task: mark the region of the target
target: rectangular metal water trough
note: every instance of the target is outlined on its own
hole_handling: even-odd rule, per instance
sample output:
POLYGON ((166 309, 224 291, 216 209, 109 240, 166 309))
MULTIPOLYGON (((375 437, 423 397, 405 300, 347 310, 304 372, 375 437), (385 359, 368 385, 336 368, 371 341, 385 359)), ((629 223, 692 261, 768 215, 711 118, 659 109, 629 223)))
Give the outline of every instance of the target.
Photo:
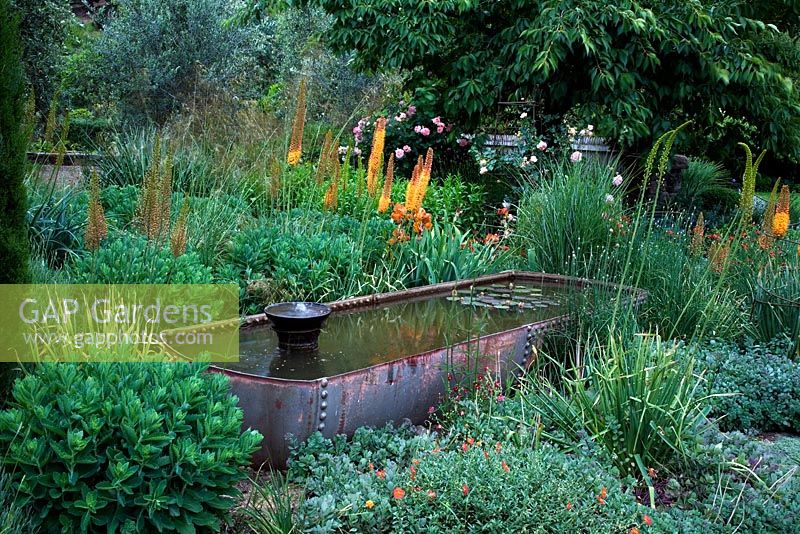
MULTIPOLYGON (((267 462, 278 468, 284 467, 289 453, 287 435, 303 441, 316 431, 329 438, 339 434, 351 435, 361 426, 382 426, 389 421, 409 420, 416 425, 425 421, 431 407, 439 403, 447 387, 446 370, 466 365, 480 355, 480 366, 485 365, 503 377, 510 371, 522 372, 530 363, 545 332, 565 325, 572 319, 568 314, 484 336, 478 339, 436 349, 342 374, 310 380, 295 380, 259 376, 213 366, 210 371, 223 373, 229 377, 233 395, 237 396, 244 413, 243 426, 256 429, 264 435, 263 447, 254 455, 253 462, 255 466, 267 462)), ((589 286, 614 290, 620 289, 612 284, 548 274, 513 271, 461 281, 432 285, 396 292, 359 297, 328 303, 334 314, 344 311, 351 312, 406 300, 450 294, 454 290, 489 284, 521 282, 546 286, 566 286, 581 289, 589 286)), ((645 292, 631 288, 622 288, 631 305, 636 306, 646 298, 645 292)), ((246 317, 243 328, 267 324, 266 316, 262 314, 246 317)))

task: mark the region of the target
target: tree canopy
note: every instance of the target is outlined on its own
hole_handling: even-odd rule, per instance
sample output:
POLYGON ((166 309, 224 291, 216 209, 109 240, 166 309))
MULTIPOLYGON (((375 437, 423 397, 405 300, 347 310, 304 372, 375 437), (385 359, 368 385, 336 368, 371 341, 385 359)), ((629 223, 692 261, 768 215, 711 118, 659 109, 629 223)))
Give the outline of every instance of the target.
MULTIPOLYGON (((406 69, 411 72, 411 85, 419 94, 442 105, 446 113, 470 125, 504 99, 533 98, 542 104, 544 113, 561 114, 578 106, 626 147, 645 142, 685 120, 694 119, 698 128, 713 125, 728 116, 755 124, 764 147, 794 161, 800 159, 800 100, 796 86, 798 42, 795 36, 798 8, 796 0, 769 0, 754 8, 751 2, 740 0, 501 0, 301 0, 320 5, 335 18, 327 39, 336 50, 357 50, 356 63, 364 70, 406 69)), ((257 0, 255 10, 270 2, 257 0)))

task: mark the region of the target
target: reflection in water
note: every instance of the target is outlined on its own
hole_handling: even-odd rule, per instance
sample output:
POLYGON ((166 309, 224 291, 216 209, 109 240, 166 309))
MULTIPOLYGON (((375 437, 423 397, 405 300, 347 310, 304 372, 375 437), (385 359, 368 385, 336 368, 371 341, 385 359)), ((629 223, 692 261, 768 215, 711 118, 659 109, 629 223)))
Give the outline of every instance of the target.
POLYGON ((277 337, 268 325, 244 329, 240 333, 240 362, 224 365, 231 369, 258 375, 303 380, 335 375, 439 348, 565 314, 568 310, 570 290, 556 286, 537 286, 522 284, 496 284, 461 290, 450 295, 429 297, 350 312, 338 312, 331 315, 322 330, 318 353, 289 355, 277 348, 277 337))

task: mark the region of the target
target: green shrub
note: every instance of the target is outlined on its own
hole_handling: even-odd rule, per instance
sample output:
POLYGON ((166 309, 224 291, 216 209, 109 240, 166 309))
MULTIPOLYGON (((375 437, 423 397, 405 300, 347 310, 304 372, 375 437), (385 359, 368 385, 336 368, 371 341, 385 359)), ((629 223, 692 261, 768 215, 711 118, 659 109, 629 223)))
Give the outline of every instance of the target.
POLYGON ((445 223, 443 228, 435 226, 418 237, 412 237, 409 241, 395 245, 393 251, 395 255, 393 267, 395 273, 407 275, 406 284, 415 286, 467 279, 502 270, 510 265, 510 255, 498 245, 474 242, 454 225, 445 223))
POLYGON ((714 415, 720 417, 719 424, 723 430, 758 431, 772 431, 779 430, 800 431, 800 370, 795 362, 786 357, 786 345, 751 345, 741 348, 730 344, 717 342, 703 348, 697 355, 698 363, 706 368, 706 377, 710 394, 722 394, 711 399, 714 415))
MULTIPOLYGON (((467 232, 480 230, 485 222, 487 206, 487 195, 486 188, 482 185, 465 181, 460 175, 447 175, 442 181, 430 187, 425 199, 425 209, 437 220, 454 223, 467 232)), ((406 182, 401 182, 402 191, 405 191, 406 182)))
MULTIPOLYGON (((26 159, 25 154, 30 132, 24 128, 24 73, 21 65, 22 53, 20 39, 20 18, 14 8, 15 3, 8 0, 0 0, 0 179, 2 183, 0 190, 0 212, 2 216, 0 223, 0 284, 15 283, 26 283, 30 281, 29 264, 29 245, 26 218, 26 191, 23 183, 26 159)), ((0 366, 0 406, 5 400, 7 389, 16 373, 14 366, 3 362, 0 366)), ((47 8, 46 3, 40 3, 42 8, 47 8)))
POLYGON ((247 75, 253 45, 251 29, 223 23, 234 14, 236 4, 219 0, 188 1, 179 0, 166 3, 156 0, 122 0, 117 3, 114 12, 105 23, 102 36, 96 41, 97 58, 102 66, 103 81, 118 100, 122 113, 131 120, 151 120, 161 123, 179 106, 182 97, 189 95, 201 79, 208 79, 218 82, 228 82, 239 76, 247 75))
MULTIPOLYGON (((256 280, 269 279, 281 286, 285 298, 324 301, 373 292, 387 287, 390 280, 380 264, 393 224, 387 219, 372 218, 363 222, 349 217, 302 210, 293 210, 292 212, 261 221, 261 225, 245 229, 233 237, 223 261, 235 270, 243 287, 256 280)), ((246 296, 245 304, 253 306, 265 304, 246 296)))
POLYGON ((219 528, 239 493, 235 485, 245 477, 244 469, 262 437, 253 430, 241 431, 242 413, 229 393, 227 378, 219 374, 204 373, 202 366, 187 364, 130 363, 124 364, 44 364, 16 383, 10 408, 0 412, 0 442, 8 452, 2 462, 12 470, 18 505, 32 505, 35 521, 48 531, 63 529, 67 531, 132 528, 137 531, 166 530, 192 531, 196 528, 219 528))
POLYGON ((68 139, 72 147, 85 151, 94 151, 110 134, 113 126, 111 120, 107 118, 97 117, 89 110, 84 108, 77 108, 70 111, 70 126, 68 134, 68 139))
POLYGON ((168 244, 150 242, 143 236, 124 233, 119 233, 102 243, 98 251, 92 254, 83 255, 69 265, 71 283, 110 284, 207 284, 212 282, 212 269, 203 264, 197 254, 190 251, 176 258, 172 254, 168 244))
MULTIPOLYGON (((26 153, 29 133, 25 124, 25 86, 24 73, 21 67, 21 56, 20 31, 23 26, 11 0, 3 0, 0 4, 0 86, 0 173, 3 183, 0 193, 0 211, 3 215, 0 225, 0 283, 25 283, 28 278, 28 243, 26 219, 26 194, 24 184, 26 153)), ((44 2, 42 10, 54 2, 44 2)))
POLYGON ((101 189, 101 201, 105 211, 105 215, 110 225, 119 228, 124 228, 134 223, 141 193, 140 189, 136 186, 132 185, 119 186, 115 185, 109 185, 101 189))

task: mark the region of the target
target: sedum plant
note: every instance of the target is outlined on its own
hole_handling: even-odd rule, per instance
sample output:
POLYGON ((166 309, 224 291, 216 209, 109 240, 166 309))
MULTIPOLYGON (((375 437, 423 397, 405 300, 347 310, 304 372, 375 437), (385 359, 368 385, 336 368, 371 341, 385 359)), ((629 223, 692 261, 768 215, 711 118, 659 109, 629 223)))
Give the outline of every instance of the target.
POLYGON ((244 468, 263 437, 254 430, 241 431, 242 414, 228 388, 227 377, 203 372, 203 367, 195 364, 127 363, 122 364, 41 364, 33 374, 17 381, 9 408, 0 413, 0 448, 8 451, 0 459, 11 472, 17 506, 31 505, 33 521, 45 531, 77 532, 98 530, 148 532, 175 530, 182 532, 219 528, 239 494, 236 484, 247 477, 244 468))

